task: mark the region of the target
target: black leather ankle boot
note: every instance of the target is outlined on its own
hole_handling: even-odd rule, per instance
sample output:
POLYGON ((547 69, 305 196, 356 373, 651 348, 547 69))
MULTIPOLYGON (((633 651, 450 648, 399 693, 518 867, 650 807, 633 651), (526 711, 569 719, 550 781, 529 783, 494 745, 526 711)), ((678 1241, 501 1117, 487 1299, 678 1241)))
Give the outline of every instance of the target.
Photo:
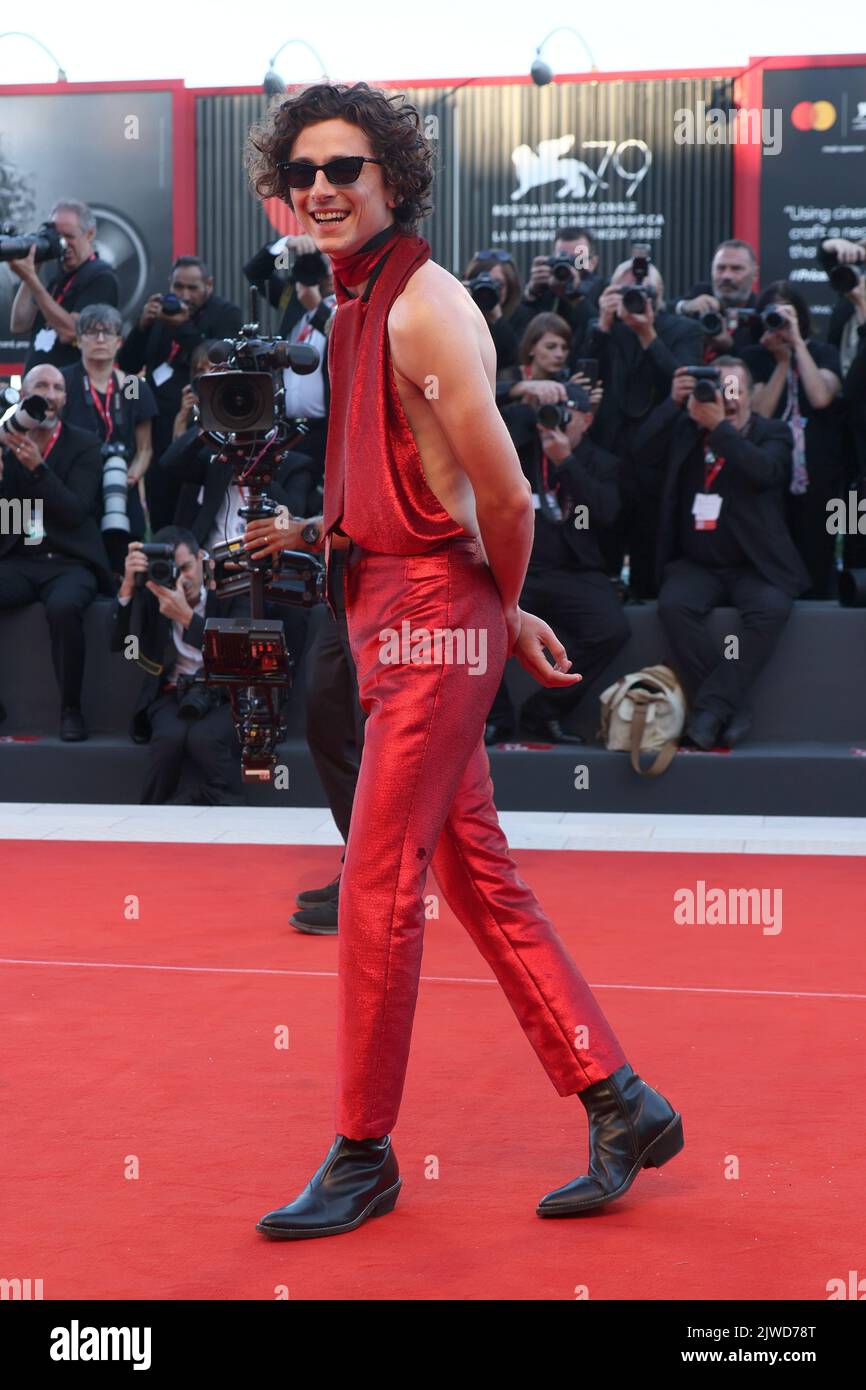
POLYGON ((590 1172, 545 1195, 537 1207, 537 1214, 546 1217, 570 1216, 597 1209, 623 1195, 633 1182, 642 1167, 660 1167, 683 1148, 684 1143, 681 1117, 664 1097, 636 1075, 627 1063, 610 1076, 578 1093, 589 1117, 590 1172))
POLYGON ((291 1203, 267 1214, 257 1224, 256 1229, 273 1238, 300 1239, 339 1234, 353 1230, 369 1217, 383 1215, 394 1209, 401 1184, 396 1157, 391 1147, 390 1136, 355 1141, 338 1134, 325 1160, 301 1194, 291 1203))

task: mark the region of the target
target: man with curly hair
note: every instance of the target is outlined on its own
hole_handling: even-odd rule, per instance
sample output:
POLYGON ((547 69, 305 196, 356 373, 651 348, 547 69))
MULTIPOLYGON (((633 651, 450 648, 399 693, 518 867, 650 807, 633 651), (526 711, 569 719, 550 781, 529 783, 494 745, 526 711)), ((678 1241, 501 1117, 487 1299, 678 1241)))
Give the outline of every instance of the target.
MULTIPOLYGON (((589 1115, 589 1171, 541 1199, 538 1214, 557 1217, 592 1211, 625 1193, 643 1166, 660 1166, 682 1148, 682 1119, 668 1101, 633 1072, 601 1009, 532 892, 517 873, 495 811, 483 734, 485 718, 510 653, 545 687, 579 680, 551 627, 518 606, 535 530, 530 490, 495 402, 495 350, 484 318, 459 280, 430 259, 430 244, 415 232, 432 182, 432 153, 417 112, 402 98, 366 86, 322 82, 289 97, 251 134, 250 169, 256 191, 288 201, 304 230, 332 261, 338 305, 329 345, 332 398, 326 461, 324 515, 306 531, 306 544, 345 551, 344 592, 349 634, 367 726, 339 896, 338 1075, 335 1142, 297 1199, 263 1217, 256 1228, 272 1238, 299 1239, 343 1233, 393 1209, 402 1182, 391 1143, 404 1083, 420 971, 426 874, 431 866, 443 895, 490 965, 558 1093, 579 1095, 589 1115)), ((261 555, 286 547, 286 530, 263 520, 248 527, 248 548, 261 555)))

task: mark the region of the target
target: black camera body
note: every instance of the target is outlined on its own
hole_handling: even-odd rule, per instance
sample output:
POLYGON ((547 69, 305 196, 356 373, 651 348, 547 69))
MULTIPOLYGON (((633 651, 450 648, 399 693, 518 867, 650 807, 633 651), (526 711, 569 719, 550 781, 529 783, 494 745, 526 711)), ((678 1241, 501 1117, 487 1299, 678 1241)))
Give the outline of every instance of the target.
POLYGON ((66 245, 66 240, 58 232, 56 226, 53 222, 46 221, 32 234, 17 235, 14 228, 9 224, 3 224, 0 240, 0 263, 28 257, 32 245, 36 247, 35 262, 39 263, 62 258, 66 245))
POLYGON ((179 574, 179 569, 175 560, 175 546, 164 543, 146 543, 141 545, 140 550, 148 559, 147 571, 136 571, 134 582, 137 587, 143 588, 149 580, 165 588, 175 588, 179 574))
POLYGON ((685 369, 688 374, 694 377, 696 383, 692 394, 695 400, 705 403, 713 402, 717 393, 721 388, 721 373, 718 368, 701 365, 699 366, 690 366, 685 369))
POLYGON ((574 412, 583 413, 590 411, 591 404, 589 396, 585 389, 578 383, 567 380, 563 382, 566 389, 567 401, 543 405, 536 410, 536 418, 539 424, 548 429, 563 429, 574 412))
POLYGON ((499 304, 500 286, 491 274, 482 272, 469 281, 466 286, 472 298, 480 310, 484 313, 489 313, 499 304))
POLYGON ((183 313, 184 305, 177 295, 170 292, 161 296, 160 302, 162 313, 166 315, 173 316, 183 313))
POLYGON ((846 295, 856 288, 863 273, 856 264, 850 264, 841 262, 836 252, 827 253, 827 260, 833 262, 827 272, 829 283, 838 295, 846 295))
POLYGON ((561 286, 566 284, 572 279, 573 273, 577 268, 575 255, 561 252, 547 258, 547 264, 550 268, 551 278, 556 284, 561 286))
POLYGON ((322 254, 316 251, 298 254, 294 260, 289 275, 293 283, 308 287, 319 286, 326 277, 327 273, 327 267, 322 254))

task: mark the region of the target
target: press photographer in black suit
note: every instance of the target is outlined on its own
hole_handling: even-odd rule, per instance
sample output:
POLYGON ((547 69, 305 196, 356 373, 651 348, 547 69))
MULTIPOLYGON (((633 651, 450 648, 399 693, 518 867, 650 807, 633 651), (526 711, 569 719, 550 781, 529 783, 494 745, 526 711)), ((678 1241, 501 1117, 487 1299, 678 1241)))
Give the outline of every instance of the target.
MULTIPOLYGON (((726 317, 730 311, 754 309, 757 297, 753 287, 758 273, 757 255, 749 243, 739 239, 726 239, 716 248, 711 265, 710 280, 699 282, 676 305, 676 313, 697 319, 712 313, 726 317)), ((733 311, 730 315, 733 330, 729 332, 725 322, 721 333, 705 335, 705 360, 740 350, 754 342, 749 319, 733 311)))
POLYGON ((240 749, 224 687, 191 686, 192 678, 201 670, 205 620, 212 617, 245 616, 249 611, 248 595, 221 601, 207 584, 206 556, 193 535, 180 527, 165 527, 152 538, 155 543, 172 545, 179 578, 172 588, 147 580, 143 587, 136 586, 135 574, 148 572, 148 561, 138 541, 130 544, 123 581, 113 607, 109 637, 110 650, 128 655, 131 637, 137 639, 137 653, 132 656, 146 673, 129 732, 136 743, 149 743, 150 758, 141 799, 142 804, 164 804, 175 798, 185 763, 191 759, 199 771, 201 784, 194 804, 242 805, 240 749))
POLYGON ((19 433, 8 418, 0 433, 0 500, 6 500, 6 511, 13 514, 16 506, 24 522, 29 521, 29 531, 11 529, 0 534, 0 607, 17 607, 39 601, 44 604, 51 635, 52 658, 61 696, 60 738, 66 741, 82 741, 87 735, 80 706, 85 654, 83 614, 98 592, 113 593, 109 563, 99 530, 103 467, 98 437, 61 421, 67 390, 62 372, 48 363, 33 368, 23 379, 23 396, 40 395, 49 407, 42 426, 19 433))
MULTIPOLYGON (((137 324, 128 335, 117 358, 118 364, 125 372, 136 374, 145 367, 147 381, 156 397, 159 413, 153 422, 153 447, 155 463, 171 441, 174 421, 181 404, 183 388, 189 384, 193 351, 204 339, 234 338, 242 324, 241 308, 214 293, 214 281, 205 263, 199 257, 187 255, 177 258, 171 270, 168 296, 156 292, 146 301, 137 324)), ((179 484, 169 474, 152 465, 146 477, 146 491, 152 529, 172 523, 179 484)))
POLYGON ((676 367, 703 362, 704 333, 696 320, 667 312, 662 277, 651 263, 642 282, 635 267, 638 256, 620 264, 599 299, 597 316, 586 335, 580 355, 598 360, 604 398, 593 425, 592 437, 600 446, 617 455, 621 462, 622 510, 615 535, 603 545, 609 572, 618 575, 626 549, 630 557, 630 590, 633 598, 646 599, 655 597, 655 541, 657 533, 659 500, 636 471, 631 451, 635 434, 652 410, 667 397, 676 367), (628 290, 641 289, 647 296, 637 312, 631 311, 628 290))
POLYGON ((795 547, 785 520, 785 499, 791 476, 793 438, 786 424, 752 413, 753 382, 747 366, 739 359, 719 357, 713 365, 721 373, 721 386, 706 403, 694 398, 695 378, 682 367, 674 374, 670 398, 653 412, 635 439, 635 457, 641 472, 661 480, 662 501, 657 556, 661 587, 657 605, 690 706, 687 736, 697 748, 732 747, 745 736, 751 723, 747 700, 751 685, 771 655, 796 598, 809 584, 809 577, 795 547), (742 625, 738 657, 727 658, 705 621, 712 609, 726 603, 738 608, 742 625))
MULTIPOLYGON (((507 404, 501 396, 504 378, 497 380, 500 409, 532 489, 536 531, 520 604, 544 617, 566 644, 583 682, 564 689, 538 689, 521 708, 520 720, 524 733, 559 743, 583 743, 582 736, 565 731, 562 724, 628 638, 629 630, 618 593, 605 570, 599 539, 615 523, 620 507, 618 460, 586 437, 601 390, 592 398, 585 389, 589 382, 556 380, 567 360, 570 334, 567 325, 555 315, 538 315, 526 332, 521 349, 524 379, 513 387, 519 398, 507 404), (538 423, 538 405, 563 411, 567 418, 557 426, 538 423), (573 405, 564 397, 571 391, 573 405)), ((510 736, 514 726, 514 712, 503 680, 488 718, 485 739, 489 744, 510 736)))
POLYGON ((598 272, 599 258, 596 245, 590 233, 580 226, 568 225, 559 228, 555 236, 551 255, 534 257, 522 301, 511 310, 509 321, 519 340, 532 318, 541 313, 555 313, 567 322, 572 332, 571 366, 580 351, 580 343, 598 309, 599 297, 605 284, 598 272), (551 258, 563 258, 559 267, 551 267, 551 258), (569 267, 566 258, 572 262, 569 267))

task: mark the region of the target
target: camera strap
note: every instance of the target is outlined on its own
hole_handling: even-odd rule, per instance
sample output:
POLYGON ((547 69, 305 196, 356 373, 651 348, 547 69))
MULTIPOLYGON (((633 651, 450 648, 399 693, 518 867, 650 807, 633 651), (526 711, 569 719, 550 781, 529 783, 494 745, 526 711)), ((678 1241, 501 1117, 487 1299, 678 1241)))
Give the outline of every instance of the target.
MULTIPOLYGON (((114 431, 114 422, 112 418, 111 405, 117 383, 113 372, 109 380, 104 403, 100 395, 91 382, 88 376, 85 372, 84 379, 85 392, 89 392, 94 407, 102 423, 105 433, 104 437, 106 442, 111 439, 114 431)), ((115 415, 118 415, 119 399, 115 404, 115 415)))

